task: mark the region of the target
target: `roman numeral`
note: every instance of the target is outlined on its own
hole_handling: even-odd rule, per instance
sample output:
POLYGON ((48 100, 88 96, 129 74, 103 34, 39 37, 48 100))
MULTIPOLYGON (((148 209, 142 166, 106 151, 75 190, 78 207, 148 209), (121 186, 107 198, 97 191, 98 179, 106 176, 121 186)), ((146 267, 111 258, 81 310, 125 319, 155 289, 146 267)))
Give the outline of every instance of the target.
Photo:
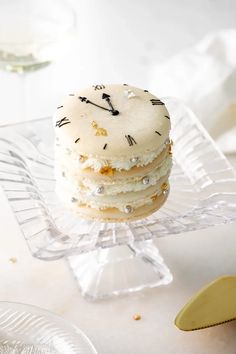
POLYGON ((157 99, 152 99, 150 100, 153 106, 154 105, 164 105, 164 104, 161 100, 157 99))
POLYGON ((105 93, 102 94, 102 99, 106 99, 110 98, 110 95, 109 95, 105 93))
POLYGON ((87 104, 87 100, 88 101, 86 97, 79 96, 78 99, 82 102, 86 102, 87 104))
POLYGON ((130 135, 125 135, 125 139, 126 138, 129 145, 130 146, 135 145, 133 144, 137 144, 137 143, 134 138, 130 135))
POLYGON ((93 85, 94 90, 98 90, 105 89, 105 86, 103 85, 93 85))
POLYGON ((75 141, 76 144, 80 139, 81 138, 77 138, 75 141))
POLYGON ((154 132, 160 136, 162 135, 160 132, 156 131, 154 132))
POLYGON ((64 125, 71 123, 67 117, 65 117, 61 119, 56 122, 56 127, 60 127, 59 128, 63 126, 64 125))

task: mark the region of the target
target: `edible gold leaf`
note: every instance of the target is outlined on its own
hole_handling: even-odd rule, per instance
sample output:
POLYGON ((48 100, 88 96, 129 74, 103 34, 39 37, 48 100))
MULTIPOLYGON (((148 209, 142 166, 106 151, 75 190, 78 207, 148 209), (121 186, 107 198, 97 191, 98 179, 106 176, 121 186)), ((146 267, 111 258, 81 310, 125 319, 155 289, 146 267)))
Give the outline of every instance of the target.
POLYGON ((112 167, 108 166, 105 166, 101 168, 99 172, 104 175, 111 176, 113 176, 114 172, 114 169, 112 167))
POLYGON ((96 134, 94 135, 99 136, 107 136, 107 132, 106 129, 102 128, 97 128, 96 134))

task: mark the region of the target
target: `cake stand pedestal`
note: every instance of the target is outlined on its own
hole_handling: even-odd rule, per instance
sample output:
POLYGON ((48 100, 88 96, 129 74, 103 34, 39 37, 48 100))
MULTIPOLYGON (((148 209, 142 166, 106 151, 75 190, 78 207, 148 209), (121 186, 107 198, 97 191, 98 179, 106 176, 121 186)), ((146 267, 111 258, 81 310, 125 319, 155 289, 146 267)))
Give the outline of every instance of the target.
POLYGON ((172 276, 168 268, 164 263, 158 249, 151 240, 148 241, 136 242, 126 245, 118 245, 115 247, 103 249, 101 248, 91 252, 77 256, 71 256, 67 258, 70 268, 79 286, 82 295, 91 300, 102 299, 116 295, 126 294, 144 289, 167 284, 172 281, 172 276))

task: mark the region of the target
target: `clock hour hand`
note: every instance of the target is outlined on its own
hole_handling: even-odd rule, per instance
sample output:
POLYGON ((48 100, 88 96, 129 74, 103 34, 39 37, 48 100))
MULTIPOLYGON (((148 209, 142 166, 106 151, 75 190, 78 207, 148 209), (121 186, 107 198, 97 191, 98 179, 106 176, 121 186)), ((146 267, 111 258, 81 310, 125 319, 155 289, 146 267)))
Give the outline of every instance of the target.
POLYGON ((112 112, 112 110, 101 106, 96 104, 93 102, 89 100, 85 97, 79 96, 78 99, 80 99, 81 102, 84 102, 88 104, 91 104, 102 109, 107 111, 112 112))
POLYGON ((112 115, 114 115, 114 116, 119 114, 119 111, 114 109, 113 105, 112 104, 110 99, 110 95, 109 95, 105 93, 103 93, 102 98, 103 99, 105 99, 109 105, 110 106, 112 115))

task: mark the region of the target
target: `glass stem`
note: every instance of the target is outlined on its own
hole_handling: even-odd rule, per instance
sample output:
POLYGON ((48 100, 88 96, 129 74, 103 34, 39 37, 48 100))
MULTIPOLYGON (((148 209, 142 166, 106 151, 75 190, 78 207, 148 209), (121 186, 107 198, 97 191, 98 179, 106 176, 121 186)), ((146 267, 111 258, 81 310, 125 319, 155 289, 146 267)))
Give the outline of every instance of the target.
POLYGON ((19 84, 19 96, 20 100, 19 105, 20 103, 19 117, 20 115, 19 120, 24 121, 25 121, 29 119, 29 85, 28 78, 26 73, 20 73, 19 76, 20 83, 19 84))

